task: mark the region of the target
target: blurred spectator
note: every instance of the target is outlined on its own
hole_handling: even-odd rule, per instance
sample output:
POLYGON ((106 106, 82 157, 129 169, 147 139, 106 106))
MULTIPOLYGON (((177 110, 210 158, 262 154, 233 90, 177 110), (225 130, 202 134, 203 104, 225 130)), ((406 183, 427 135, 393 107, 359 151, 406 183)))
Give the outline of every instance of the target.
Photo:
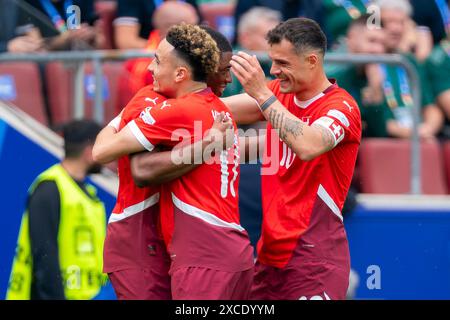
POLYGON ((366 0, 324 0, 323 4, 325 8, 325 31, 326 29, 329 44, 336 43, 341 36, 345 36, 347 29, 353 20, 360 17, 366 13, 366 7, 370 2, 366 0))
MULTIPOLYGON (((155 29, 151 32, 147 41, 145 49, 149 51, 154 51, 159 43, 165 36, 169 28, 173 25, 183 22, 194 24, 199 23, 199 18, 193 6, 188 3, 173 1, 166 1, 159 6, 155 11, 152 18, 153 25, 155 29)), ((139 90, 153 81, 151 74, 147 69, 152 60, 148 58, 131 59, 125 63, 124 71, 119 80, 119 94, 117 109, 118 114, 129 101, 139 90)))
POLYGON ((438 44, 440 41, 446 37, 446 32, 450 33, 450 15, 448 1, 446 0, 436 0, 432 1, 428 0, 410 0, 411 4, 413 8, 413 19, 417 25, 423 26, 427 26, 430 30, 432 34, 433 38, 434 44, 438 44))
MULTIPOLYGON (((367 121, 373 121, 372 127, 378 127, 380 137, 385 132, 387 136, 402 138, 409 138, 412 134, 413 117, 412 112, 412 91, 410 82, 403 67, 391 65, 381 65, 371 68, 368 74, 369 92, 383 91, 383 101, 376 101, 377 95, 367 95, 366 100, 372 99, 374 104, 382 103, 381 119, 377 119, 376 124, 373 118, 366 117, 367 121)), ((434 98, 423 65, 418 63, 411 51, 405 49, 404 39, 409 31, 408 26, 410 21, 411 7, 407 0, 379 0, 374 3, 381 8, 381 23, 386 34, 385 41, 387 53, 403 53, 417 69, 422 96, 422 122, 419 126, 419 136, 426 139, 435 137, 442 128, 444 119, 442 111, 433 103, 434 98)))
MULTIPOLYGON (((281 14, 277 11, 264 7, 254 7, 243 15, 240 20, 238 26, 238 44, 234 51, 242 50, 247 51, 259 51, 265 54, 269 48, 266 36, 268 32, 281 22, 281 14)), ((223 96, 228 96, 241 93, 243 89, 239 81, 233 76, 233 82, 227 86, 223 96)), ((261 62, 261 65, 266 75, 270 77, 270 70, 271 64, 269 60, 261 62)))
POLYGON ((198 24, 199 12, 195 0, 188 0, 184 2, 191 4, 195 8, 188 13, 186 11, 180 12, 176 10, 172 12, 170 16, 164 16, 166 20, 158 22, 158 26, 153 20, 154 14, 157 8, 163 4, 164 0, 118 0, 118 8, 117 17, 114 22, 115 43, 117 48, 122 49, 135 49, 146 48, 148 44, 148 40, 151 34, 152 30, 165 27, 166 28, 178 22, 175 21, 183 21, 190 22, 195 17, 198 24), (187 15, 182 17, 182 13, 187 15))
POLYGON ((103 48, 105 41, 101 23, 95 13, 93 2, 95 0, 26 0, 22 12, 26 15, 23 19, 26 23, 37 27, 42 35, 45 39, 45 47, 49 50, 77 50, 103 48), (78 8, 80 14, 78 15, 78 8))
POLYGON ((19 53, 35 52, 43 50, 43 40, 39 30, 31 25, 22 25, 25 23, 19 20, 21 16, 18 12, 22 9, 18 7, 16 0, 0 0, 0 31, 0 53, 4 52, 19 53))
POLYGON ((276 25, 280 23, 282 18, 280 12, 264 7, 254 7, 243 15, 240 20, 238 26, 238 47, 246 50, 255 51, 267 51, 269 47, 266 37, 269 30, 273 29, 276 25))
POLYGON ((101 127, 92 121, 83 120, 70 122, 64 129, 64 143, 65 157, 61 163, 54 165, 39 175, 29 189, 26 211, 23 217, 18 240, 18 247, 14 261, 7 295, 7 299, 65 299, 74 300, 94 298, 100 291, 105 282, 106 277, 102 272, 103 245, 106 228, 106 217, 103 203, 96 197, 96 189, 86 181, 86 175, 93 173, 98 173, 101 167, 92 161, 92 149, 95 139, 101 127))
MULTIPOLYGON (((373 132, 373 128, 367 126, 367 118, 370 117, 372 121, 368 121, 371 123, 381 121, 377 118, 382 114, 380 104, 376 105, 372 101, 379 101, 383 98, 381 90, 368 92, 368 85, 366 73, 375 67, 371 64, 358 66, 350 63, 346 64, 333 64, 327 63, 325 67, 326 73, 329 78, 336 78, 339 86, 347 90, 357 102, 360 108, 363 125, 363 135, 376 136, 380 134, 373 132), (370 93, 372 95, 368 104, 367 97, 370 93)), ((386 52, 385 45, 385 32, 380 28, 367 27, 367 21, 371 15, 365 14, 352 21, 348 29, 346 38, 341 38, 339 43, 332 52, 358 54, 382 54, 386 52)))
MULTIPOLYGON (((238 25, 240 22, 242 15, 254 7, 260 6, 269 8, 276 11, 280 12, 282 21, 296 17, 306 17, 315 20, 320 26, 324 27, 323 5, 321 0, 286 0, 282 1, 272 0, 238 0, 236 5, 235 16, 236 32, 238 29, 238 25)), ((234 38, 237 42, 237 37, 234 38)))
POLYGON ((438 105, 443 109, 446 116, 446 120, 444 129, 442 133, 445 139, 450 139, 450 38, 446 39, 443 39, 439 45, 435 47, 428 59, 426 65, 432 89, 438 105))
POLYGON ((408 0, 378 0, 373 3, 381 9, 381 20, 383 27, 386 31, 386 42, 389 52, 409 53, 413 53, 418 60, 421 61, 425 60, 431 52, 433 45, 432 34, 426 26, 417 26, 411 18, 412 8, 408 0))

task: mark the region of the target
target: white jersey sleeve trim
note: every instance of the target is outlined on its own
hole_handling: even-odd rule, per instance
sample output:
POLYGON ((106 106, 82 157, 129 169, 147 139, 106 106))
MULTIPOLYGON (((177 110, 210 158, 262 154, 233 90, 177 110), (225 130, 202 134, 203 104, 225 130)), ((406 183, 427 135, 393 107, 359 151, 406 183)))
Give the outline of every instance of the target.
POLYGON ((241 225, 234 223, 227 222, 210 213, 203 210, 195 207, 184 202, 176 197, 174 193, 172 193, 172 199, 175 206, 183 212, 187 214, 200 219, 212 225, 229 228, 235 229, 241 232, 245 230, 241 225))
POLYGON ((133 120, 127 124, 133 134, 137 140, 141 143, 143 147, 149 151, 151 151, 154 149, 154 145, 149 141, 148 140, 137 125, 135 121, 136 120, 133 120))
POLYGON ((113 212, 110 216, 108 223, 110 223, 117 222, 139 213, 152 206, 158 203, 159 202, 160 194, 156 193, 143 201, 134 205, 130 206, 126 208, 120 213, 115 213, 113 212))
POLYGON ((322 185, 319 185, 318 191, 317 193, 318 195, 336 216, 342 221, 343 221, 343 217, 338 207, 334 201, 322 185))
POLYGON ((318 125, 328 130, 331 134, 334 140, 333 149, 344 137, 344 133, 337 141, 335 134, 331 128, 330 126, 335 122, 335 120, 329 117, 323 116, 312 123, 318 125))
POLYGON ((336 109, 332 109, 328 111, 327 115, 331 116, 339 120, 344 126, 349 127, 350 125, 350 123, 348 119, 344 113, 336 109))
POLYGON ((113 25, 125 25, 130 26, 139 25, 139 21, 138 18, 134 17, 118 17, 120 18, 116 18, 113 22, 113 25))

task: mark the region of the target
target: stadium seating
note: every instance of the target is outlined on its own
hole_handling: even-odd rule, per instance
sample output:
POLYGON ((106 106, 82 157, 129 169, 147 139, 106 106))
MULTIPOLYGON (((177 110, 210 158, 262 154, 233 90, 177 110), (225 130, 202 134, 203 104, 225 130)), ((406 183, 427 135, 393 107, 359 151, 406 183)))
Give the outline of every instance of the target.
MULTIPOLYGON (((409 141, 396 139, 366 139, 362 141, 359 156, 359 163, 360 177, 362 192, 367 193, 404 194, 409 193, 410 189, 410 159, 411 145, 409 141)), ((422 142, 421 147, 421 168, 422 192, 425 194, 447 194, 447 187, 445 183, 444 167, 441 147, 438 142, 422 142)))
POLYGON ((0 63, 0 100, 9 102, 15 105, 33 117, 38 121, 47 126, 48 122, 41 88, 42 84, 38 65, 31 62, 19 62, 9 63, 0 63))
POLYGON ((444 158, 444 163, 446 171, 446 175, 447 187, 450 194, 450 141, 446 141, 443 146, 444 158))
POLYGON ((95 1, 95 10, 98 15, 104 31, 106 41, 105 45, 105 49, 111 49, 115 48, 114 44, 113 29, 113 20, 115 19, 117 10, 117 1, 112 1, 107 0, 103 1, 95 1))
MULTIPOLYGON (((53 125, 59 125, 68 121, 73 116, 73 80, 74 70, 68 65, 58 62, 53 62, 46 65, 46 78, 48 89, 48 97, 51 116, 53 125)), ((103 72, 104 76, 103 85, 104 109, 104 123, 109 122, 115 115, 115 106, 118 95, 117 90, 117 86, 118 78, 123 68, 121 62, 105 62, 103 65, 103 72)), ((94 105, 94 93, 95 87, 91 64, 87 64, 85 68, 85 77, 84 81, 85 87, 84 93, 85 99, 85 118, 92 118, 94 105)))

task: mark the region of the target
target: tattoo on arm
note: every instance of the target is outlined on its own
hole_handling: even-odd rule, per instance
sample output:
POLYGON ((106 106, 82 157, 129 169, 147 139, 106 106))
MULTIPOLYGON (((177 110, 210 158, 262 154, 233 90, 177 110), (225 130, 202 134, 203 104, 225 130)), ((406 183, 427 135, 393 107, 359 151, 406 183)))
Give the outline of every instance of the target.
POLYGON ((320 125, 315 124, 311 127, 313 127, 320 131, 323 145, 325 146, 327 152, 328 151, 334 148, 335 139, 331 132, 325 128, 320 125))
POLYGON ((270 110, 269 115, 269 120, 273 128, 278 129, 280 138, 291 148, 293 144, 286 139, 289 132, 295 139, 299 136, 303 135, 303 127, 306 125, 301 120, 289 118, 290 117, 285 117, 285 111, 270 110))

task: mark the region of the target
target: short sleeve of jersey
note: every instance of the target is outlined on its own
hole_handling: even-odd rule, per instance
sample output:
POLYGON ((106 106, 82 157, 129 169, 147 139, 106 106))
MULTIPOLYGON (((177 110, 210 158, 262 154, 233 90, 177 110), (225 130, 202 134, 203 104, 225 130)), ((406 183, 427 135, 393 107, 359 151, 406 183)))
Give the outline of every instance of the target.
POLYGON ((115 21, 116 24, 128 24, 132 23, 135 24, 140 23, 141 15, 142 15, 143 7, 140 0, 118 0, 117 17, 115 21))
POLYGON ((323 109, 317 120, 312 123, 315 125, 319 125, 330 131, 334 138, 334 146, 336 146, 343 141, 360 141, 361 135, 361 115, 357 104, 351 97, 342 96, 331 99, 323 109))
POLYGON ((143 147, 149 151, 153 150, 156 145, 163 145, 171 147, 177 144, 182 139, 190 136, 189 132, 186 128, 192 123, 192 119, 187 115, 186 108, 181 108, 181 106, 176 104, 176 100, 167 100, 153 107, 150 106, 141 111, 139 117, 131 121, 127 125, 137 140, 141 143, 143 147))
POLYGON ((140 113, 144 109, 149 106, 155 106, 167 99, 165 97, 153 91, 153 86, 148 86, 139 90, 133 98, 128 102, 123 111, 121 125, 120 123, 120 128, 122 128, 128 123, 136 118, 140 113))

